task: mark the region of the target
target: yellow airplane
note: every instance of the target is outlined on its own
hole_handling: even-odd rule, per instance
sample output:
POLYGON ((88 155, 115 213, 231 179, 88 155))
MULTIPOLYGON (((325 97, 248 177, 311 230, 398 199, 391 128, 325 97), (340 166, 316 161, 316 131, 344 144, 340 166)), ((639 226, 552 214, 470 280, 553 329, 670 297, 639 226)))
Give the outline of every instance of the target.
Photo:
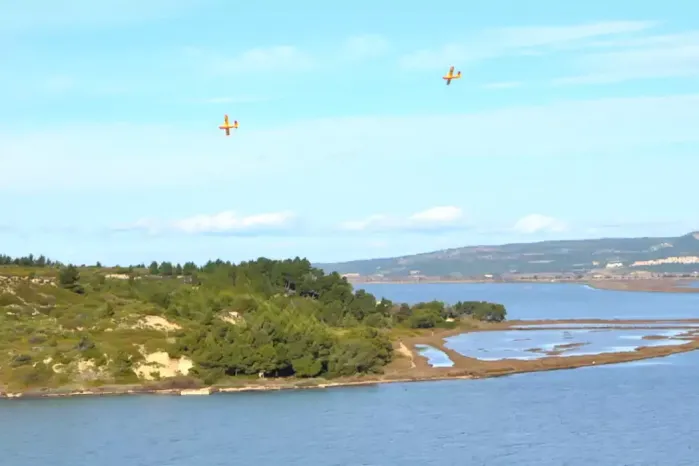
POLYGON ((448 75, 443 76, 443 79, 446 80, 446 85, 450 85, 452 79, 460 79, 461 77, 461 71, 458 71, 456 75, 454 75, 454 66, 451 66, 447 74, 448 75))
POLYGON ((226 136, 230 136, 230 130, 232 129, 236 129, 240 126, 239 125, 237 120, 234 121, 232 125, 229 123, 229 119, 228 114, 224 115, 224 124, 220 126, 219 125, 219 129, 225 130, 226 136))

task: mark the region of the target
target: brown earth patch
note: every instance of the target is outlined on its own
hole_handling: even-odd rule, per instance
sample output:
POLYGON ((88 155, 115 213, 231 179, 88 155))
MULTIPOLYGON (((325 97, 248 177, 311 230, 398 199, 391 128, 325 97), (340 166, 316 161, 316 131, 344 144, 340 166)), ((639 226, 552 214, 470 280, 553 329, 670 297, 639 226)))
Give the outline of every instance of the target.
POLYGON ((545 354, 551 356, 556 356, 562 354, 567 350, 581 347, 586 345, 587 343, 582 342, 578 343, 571 343, 559 345, 555 345, 552 350, 547 350, 540 348, 533 348, 525 350, 529 352, 545 354))
POLYGON ((595 280, 585 283, 595 289, 622 291, 664 292, 681 293, 699 293, 699 288, 694 288, 686 285, 695 280, 673 279, 633 279, 629 280, 595 280))

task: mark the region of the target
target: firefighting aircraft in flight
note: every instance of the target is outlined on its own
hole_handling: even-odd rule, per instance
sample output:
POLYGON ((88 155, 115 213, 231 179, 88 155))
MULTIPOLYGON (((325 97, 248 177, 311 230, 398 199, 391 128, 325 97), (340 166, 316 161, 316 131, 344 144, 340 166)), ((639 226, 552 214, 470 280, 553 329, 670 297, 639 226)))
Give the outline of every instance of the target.
POLYGON ((462 74, 461 75, 461 71, 458 71, 456 75, 454 73, 455 66, 451 66, 447 74, 448 75, 443 76, 443 79, 446 80, 446 85, 450 85, 452 79, 460 79, 462 74))
POLYGON ((220 126, 219 125, 219 129, 225 130, 226 136, 230 136, 230 130, 232 129, 236 129, 240 126, 239 125, 237 120, 234 121, 232 125, 229 123, 229 119, 228 114, 224 115, 224 124, 220 126))

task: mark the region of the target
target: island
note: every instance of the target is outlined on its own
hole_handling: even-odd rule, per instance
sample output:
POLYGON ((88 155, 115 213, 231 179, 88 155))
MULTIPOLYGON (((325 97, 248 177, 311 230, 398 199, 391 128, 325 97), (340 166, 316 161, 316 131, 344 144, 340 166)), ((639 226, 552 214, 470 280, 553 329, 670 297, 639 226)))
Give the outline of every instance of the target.
POLYGON ((0 257, 0 397, 8 398, 142 393, 203 394, 218 392, 312 388, 386 382, 457 378, 478 378, 513 373, 625 361, 665 355, 699 348, 699 321, 558 321, 526 322, 508 321, 504 305, 473 300, 449 304, 437 301, 408 305, 377 297, 352 285, 336 272, 326 273, 300 258, 279 261, 262 258, 237 264, 222 260, 210 261, 202 266, 167 262, 110 267, 66 264, 31 255, 23 258, 0 257), (535 334, 537 325, 569 325, 571 329, 582 325, 600 325, 634 328, 682 329, 675 336, 645 335, 655 345, 600 355, 561 355, 581 347, 585 342, 569 342, 548 350, 537 346, 525 350, 538 358, 484 360, 458 353, 445 342, 453 336, 483 332, 510 331, 535 334), (451 363, 447 366, 431 365, 424 348, 439 352, 451 363))

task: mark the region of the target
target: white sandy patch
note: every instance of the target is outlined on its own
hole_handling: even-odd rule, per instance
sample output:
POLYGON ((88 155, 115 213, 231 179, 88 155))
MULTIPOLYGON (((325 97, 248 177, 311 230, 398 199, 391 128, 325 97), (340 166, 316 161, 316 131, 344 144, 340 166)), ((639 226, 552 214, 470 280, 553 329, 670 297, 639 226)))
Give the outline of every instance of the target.
POLYGON ((196 396, 209 395, 212 393, 212 389, 209 387, 205 388, 197 389, 185 389, 181 390, 180 395, 185 396, 196 396))
POLYGON ((233 325, 237 325, 243 321, 243 318, 238 312, 234 311, 230 311, 220 317, 222 320, 233 325))
POLYGON ((403 342, 399 342, 399 346, 397 350, 399 354, 403 355, 409 359, 411 364, 411 368, 415 368, 416 366, 414 362, 414 357, 413 353, 403 342))
POLYGON ((134 372, 141 378, 147 380, 154 380, 156 373, 162 378, 174 377, 178 375, 187 375, 193 366, 193 362, 188 358, 183 356, 178 359, 174 359, 170 358, 168 353, 164 351, 159 351, 153 353, 147 354, 144 361, 140 363, 134 368, 134 372))
POLYGON ((109 376, 105 368, 96 366, 95 361, 91 360, 79 360, 77 363, 77 374, 79 378, 83 381, 89 381, 108 378, 109 376))
POLYGON ((159 316, 146 316, 138 321, 134 328, 151 329, 168 332, 169 331, 173 331, 181 329, 179 325, 171 322, 164 318, 159 316))
POLYGON ((78 371, 82 373, 94 369, 95 366, 94 361, 90 360, 80 360, 77 365, 78 371))

